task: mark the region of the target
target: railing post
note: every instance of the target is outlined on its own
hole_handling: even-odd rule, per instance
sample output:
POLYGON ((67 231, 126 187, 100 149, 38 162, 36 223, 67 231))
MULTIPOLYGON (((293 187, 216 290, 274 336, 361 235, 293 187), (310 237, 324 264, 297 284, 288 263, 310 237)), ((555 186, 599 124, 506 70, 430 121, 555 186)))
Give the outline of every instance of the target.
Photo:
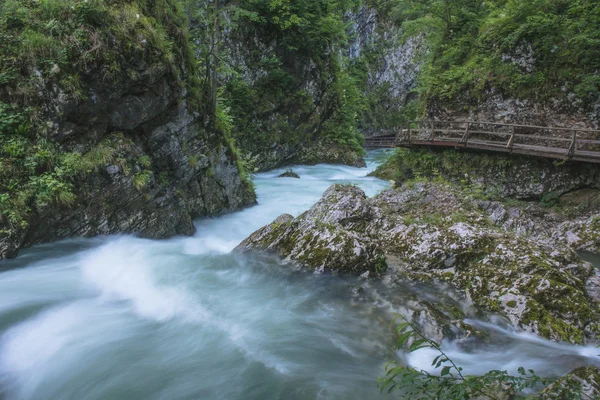
POLYGON ((461 143, 462 143, 466 146, 468 143, 469 136, 470 122, 467 122, 467 124, 465 132, 462 138, 461 139, 461 143))
POLYGON ((431 134, 429 139, 432 143, 434 141, 435 133, 435 121, 432 120, 431 123, 431 134))
POLYGON ((396 127, 395 130, 396 130, 395 134, 396 133, 394 138, 393 147, 400 141, 400 137, 402 133, 402 128, 400 127, 401 128, 396 127))
POLYGON ((576 148, 577 132, 578 131, 573 131, 573 136, 568 152, 568 157, 570 158, 574 156, 576 148))
POLYGON ((515 135, 515 128, 513 125, 511 128, 511 135, 507 144, 506 148, 509 149, 510 149, 511 154, 513 152, 513 148, 515 135))

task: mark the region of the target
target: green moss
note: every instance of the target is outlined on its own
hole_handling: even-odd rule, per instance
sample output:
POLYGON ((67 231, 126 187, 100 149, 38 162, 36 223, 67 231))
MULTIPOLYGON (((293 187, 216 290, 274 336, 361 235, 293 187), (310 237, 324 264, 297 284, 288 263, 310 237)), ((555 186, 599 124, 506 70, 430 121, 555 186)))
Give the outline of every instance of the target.
POLYGON ((557 98, 569 105, 573 102, 568 94, 573 92, 590 108, 596 100, 600 85, 598 74, 600 54, 597 44, 600 39, 600 7, 597 3, 584 0, 574 0, 566 2, 543 0, 532 2, 445 1, 441 0, 411 1, 390 1, 398 25, 406 37, 427 35, 429 50, 423 58, 419 89, 422 111, 427 105, 436 104, 442 108, 447 104, 454 109, 461 107, 470 108, 482 101, 491 88, 512 97, 548 102, 557 98), (564 43, 564 37, 570 37, 568 44, 564 43))
POLYGON ((527 310, 522 317, 522 324, 526 326, 531 325, 537 327, 541 336, 548 339, 557 338, 569 342, 577 344, 584 344, 584 335, 583 331, 570 324, 551 315, 545 308, 535 301, 528 301, 526 305, 527 310))
POLYGON ((409 149, 397 149, 387 161, 378 167, 371 175, 384 179, 394 181, 397 185, 405 183, 409 186, 411 182, 423 182, 452 183, 462 188, 471 196, 487 199, 497 197, 502 180, 498 179, 495 186, 488 183, 485 187, 476 181, 483 170, 490 177, 501 177, 506 175, 507 169, 521 169, 530 162, 538 162, 529 158, 503 155, 496 155, 478 154, 449 150, 409 149))
MULTIPOLYGON (((114 134, 98 143, 90 143, 85 154, 75 151, 68 152, 48 138, 51 124, 47 121, 57 118, 46 111, 55 108, 46 104, 53 99, 45 98, 47 93, 61 93, 61 101, 76 104, 89 96, 90 77, 118 84, 122 79, 138 80, 137 67, 144 62, 151 74, 166 71, 173 82, 192 85, 196 70, 189 44, 186 17, 178 0, 122 0, 109 2, 101 0, 59 0, 25 1, 7 0, 0 4, 0 88, 0 224, 25 228, 31 211, 53 204, 66 207, 75 203, 77 182, 84 180, 85 176, 112 162, 117 163, 125 174, 132 175, 136 161, 130 159, 132 143, 122 135, 114 134)), ((143 170, 133 177, 134 185, 139 188, 149 184, 151 161, 147 155, 134 154, 143 170)))

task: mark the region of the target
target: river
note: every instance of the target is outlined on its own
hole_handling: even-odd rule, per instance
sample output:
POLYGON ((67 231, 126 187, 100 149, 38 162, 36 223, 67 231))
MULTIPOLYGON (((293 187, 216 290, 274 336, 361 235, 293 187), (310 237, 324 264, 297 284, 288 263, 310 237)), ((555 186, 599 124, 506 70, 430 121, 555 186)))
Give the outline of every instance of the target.
MULTIPOLYGON (((357 183, 371 196, 387 187, 387 183, 365 175, 376 167, 380 152, 369 153, 367 169, 327 165, 293 167, 303 179, 275 178, 283 169, 259 174, 255 178, 259 205, 250 209, 197 223, 197 236, 160 241, 121 236, 69 240, 25 250, 17 259, 0 263, 0 398, 9 400, 192 399, 362 399, 382 398, 375 384, 387 361, 394 359, 427 369, 435 355, 426 349, 408 356, 395 351, 392 321, 394 314, 418 305, 415 299, 461 303, 451 295, 435 288, 410 285, 392 289, 380 283, 362 281, 355 278, 317 275, 284 266, 271 257, 232 255, 231 250, 250 233, 284 213, 298 215, 313 205, 330 185, 336 182, 357 183)), ((547 376, 562 375, 576 366, 595 363, 598 349, 557 344, 512 331, 499 322, 494 324, 471 321, 490 334, 482 343, 471 340, 444 343, 444 348, 469 373, 481 373, 491 369, 516 370, 520 365, 547 376)))

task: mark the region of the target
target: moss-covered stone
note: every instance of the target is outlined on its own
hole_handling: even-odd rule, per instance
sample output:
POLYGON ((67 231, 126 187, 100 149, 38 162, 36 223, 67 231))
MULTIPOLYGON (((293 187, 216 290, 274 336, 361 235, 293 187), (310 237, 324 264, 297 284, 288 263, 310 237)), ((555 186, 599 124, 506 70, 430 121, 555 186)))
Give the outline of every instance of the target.
POLYGON ((600 371, 597 367, 580 367, 573 371, 544 389, 537 397, 541 400, 568 399, 575 398, 580 398, 597 399, 600 395, 600 371), (583 393, 584 397, 580 397, 583 393))
POLYGON ((491 223, 485 211, 480 208, 477 200, 464 197, 461 190, 448 185, 419 183, 384 192, 369 200, 359 188, 334 184, 312 209, 295 219, 287 217, 274 223, 263 228, 242 243, 240 249, 269 250, 286 259, 319 271, 341 271, 359 275, 368 272, 370 276, 381 276, 385 264, 396 279, 420 281, 444 281, 461 291, 471 303, 480 309, 504 315, 515 327, 552 339, 580 343, 595 339, 595 333, 586 327, 598 318, 598 302, 587 293, 588 282, 596 276, 593 267, 581 260, 570 247, 557 244, 551 249, 544 242, 491 223))
POLYGON ((539 199, 546 206, 557 204, 562 195, 581 188, 593 188, 600 189, 600 167, 595 165, 587 165, 575 163, 559 163, 545 159, 518 155, 491 154, 467 152, 456 150, 422 149, 398 149, 390 159, 378 168, 372 175, 394 182, 399 185, 414 179, 443 179, 459 185, 476 195, 495 198, 539 199))
POLYGON ((68 237, 118 233, 135 233, 148 237, 159 238, 194 232, 193 219, 240 208, 255 202, 253 187, 243 176, 235 151, 222 133, 204 123, 196 81, 198 76, 187 31, 187 18, 178 0, 91 1, 75 0, 37 2, 8 0, 0 4, 0 130, 0 257, 15 256, 19 248, 68 237))

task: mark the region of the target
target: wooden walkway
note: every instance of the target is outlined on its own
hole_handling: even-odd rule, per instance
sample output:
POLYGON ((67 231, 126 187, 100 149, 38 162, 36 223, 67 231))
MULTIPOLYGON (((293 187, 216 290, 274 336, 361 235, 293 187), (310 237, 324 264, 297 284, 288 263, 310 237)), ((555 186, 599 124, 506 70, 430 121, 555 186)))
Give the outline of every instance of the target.
POLYGON ((410 127, 381 132, 379 135, 366 138, 364 146, 368 148, 397 147, 433 147, 463 149, 468 150, 521 154, 546 158, 569 160, 591 163, 600 163, 600 131, 596 130, 534 126, 485 122, 466 121, 462 122, 450 121, 416 121, 410 123, 410 127))

